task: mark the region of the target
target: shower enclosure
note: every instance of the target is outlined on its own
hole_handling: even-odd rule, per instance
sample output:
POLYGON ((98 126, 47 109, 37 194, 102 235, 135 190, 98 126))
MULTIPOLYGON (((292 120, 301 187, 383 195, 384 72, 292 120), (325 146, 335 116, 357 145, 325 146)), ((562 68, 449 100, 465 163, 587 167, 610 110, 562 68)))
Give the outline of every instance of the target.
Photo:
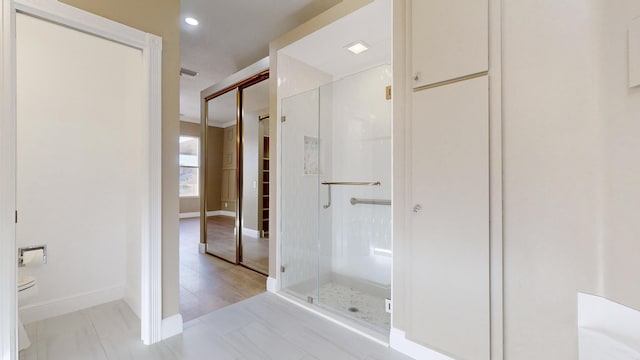
POLYGON ((392 171, 391 157, 392 141, 391 102, 388 88, 391 83, 391 66, 381 65, 282 100, 281 147, 281 288, 287 293, 384 333, 390 329, 390 313, 386 311, 391 293, 392 242, 391 215, 392 171))

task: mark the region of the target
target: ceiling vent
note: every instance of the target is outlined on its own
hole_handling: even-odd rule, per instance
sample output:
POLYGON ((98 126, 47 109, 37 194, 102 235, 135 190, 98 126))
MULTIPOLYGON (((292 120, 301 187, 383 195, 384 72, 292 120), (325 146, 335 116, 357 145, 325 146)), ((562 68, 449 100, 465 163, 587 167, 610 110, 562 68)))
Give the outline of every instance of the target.
POLYGON ((196 77, 198 74, 198 72, 184 68, 181 68, 180 70, 180 74, 181 76, 196 77))

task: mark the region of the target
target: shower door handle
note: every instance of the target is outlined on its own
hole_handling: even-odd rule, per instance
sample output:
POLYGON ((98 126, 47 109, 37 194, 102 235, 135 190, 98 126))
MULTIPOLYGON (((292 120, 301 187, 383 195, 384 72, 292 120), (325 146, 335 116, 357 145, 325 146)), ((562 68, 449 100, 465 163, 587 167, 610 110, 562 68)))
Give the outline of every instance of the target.
POLYGON ((326 204, 324 205, 323 206, 324 209, 328 209, 331 205, 331 185, 327 184, 328 186, 328 200, 326 204))
POLYGON ((333 185, 352 186, 378 186, 382 185, 380 181, 375 181, 373 182, 323 182, 320 184, 324 185, 327 185, 328 189, 328 199, 327 204, 323 205, 323 208, 326 209, 330 207, 331 205, 331 186, 333 185))

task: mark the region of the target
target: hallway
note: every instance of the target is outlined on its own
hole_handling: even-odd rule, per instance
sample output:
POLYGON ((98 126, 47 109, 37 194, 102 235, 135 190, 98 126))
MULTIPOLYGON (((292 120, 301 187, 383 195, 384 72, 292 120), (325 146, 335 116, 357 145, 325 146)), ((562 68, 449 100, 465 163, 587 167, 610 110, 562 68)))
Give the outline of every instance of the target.
POLYGON ((180 219, 180 311, 185 322, 196 318, 226 306, 259 294, 266 290, 266 277, 243 267, 234 265, 210 255, 198 253, 199 235, 199 218, 180 219))

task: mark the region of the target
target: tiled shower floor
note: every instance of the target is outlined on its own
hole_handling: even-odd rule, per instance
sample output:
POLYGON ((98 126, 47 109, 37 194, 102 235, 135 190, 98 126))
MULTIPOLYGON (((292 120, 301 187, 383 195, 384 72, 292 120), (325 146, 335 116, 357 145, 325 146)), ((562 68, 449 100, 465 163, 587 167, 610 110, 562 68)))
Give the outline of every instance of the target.
POLYGON ((385 311, 385 301, 384 297, 376 296, 366 293, 352 287, 333 282, 327 282, 320 287, 319 292, 319 302, 315 291, 311 291, 304 295, 313 297, 314 301, 344 313, 357 319, 364 321, 377 327, 386 330, 390 330, 390 314, 385 311))

